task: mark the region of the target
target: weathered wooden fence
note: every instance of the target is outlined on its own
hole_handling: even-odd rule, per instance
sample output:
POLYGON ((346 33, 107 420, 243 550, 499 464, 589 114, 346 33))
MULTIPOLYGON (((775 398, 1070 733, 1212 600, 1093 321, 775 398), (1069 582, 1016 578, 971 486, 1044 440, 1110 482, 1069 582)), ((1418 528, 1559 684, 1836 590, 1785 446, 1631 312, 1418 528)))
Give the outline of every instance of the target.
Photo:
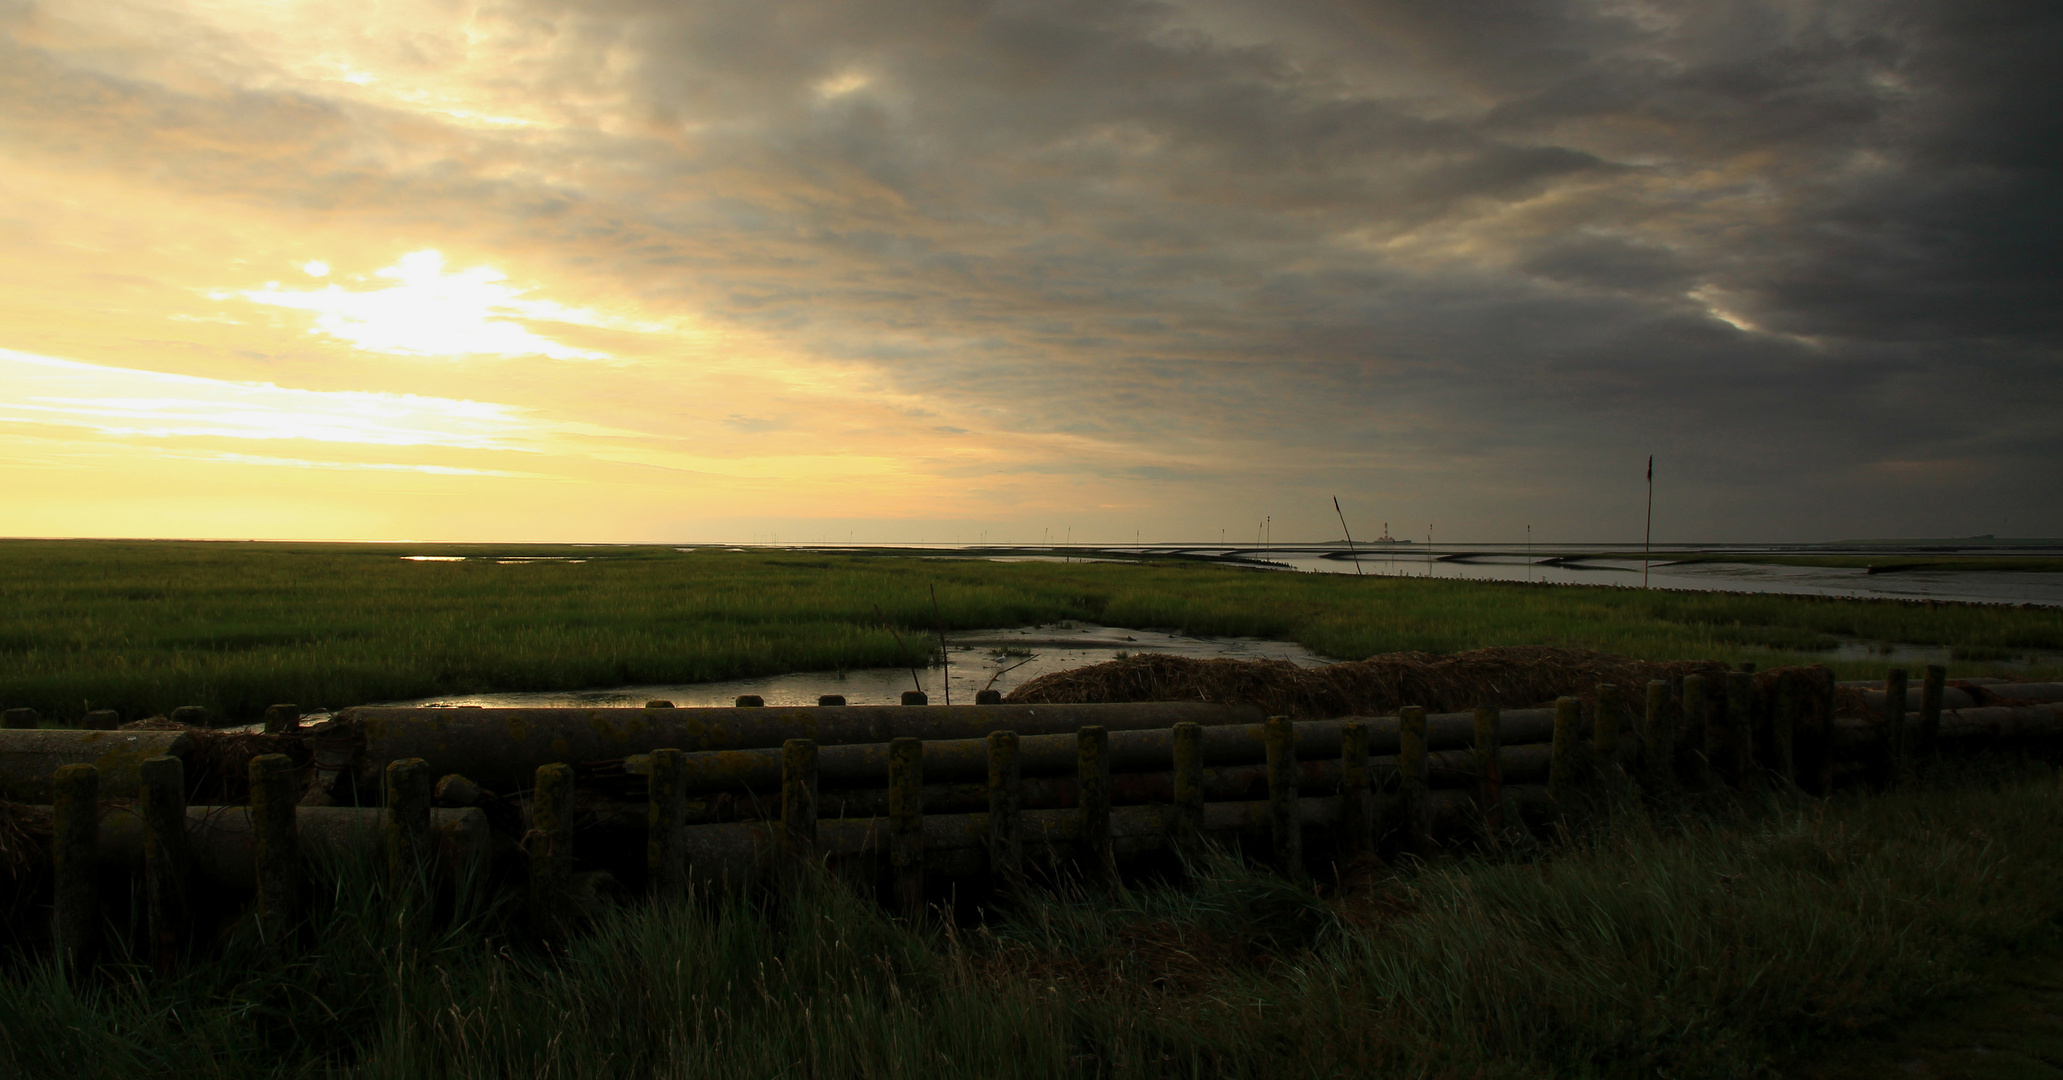
POLYGON ((292 750, 244 759, 247 803, 192 807, 189 762, 222 755, 208 730, 12 729, 0 732, 0 790, 17 815, 47 814, 50 932, 61 954, 83 964, 96 953, 104 903, 132 896, 152 954, 167 966, 191 934, 200 897, 252 896, 268 940, 286 942, 300 922, 307 861, 317 854, 382 859, 396 892, 435 890, 491 875, 526 884, 531 928, 546 941, 567 933, 581 876, 606 871, 623 884, 676 893, 698 880, 750 885, 810 862, 879 886, 893 905, 914 914, 940 879, 980 878, 1002 884, 1047 873, 1106 879, 1143 859, 1213 841, 1244 846, 1295 877, 1330 863, 1429 849, 1441 838, 1499 836, 1613 799, 1777 785, 1820 795, 1849 780, 1894 784, 1945 748, 2063 741, 2063 685, 1949 682, 1937 666, 1915 688, 1897 671, 1881 686, 1837 685, 1823 668, 1744 671, 1561 698, 1551 707, 1293 721, 1226 704, 866 706, 598 709, 354 709, 303 730, 291 705, 267 715, 268 745, 292 750))

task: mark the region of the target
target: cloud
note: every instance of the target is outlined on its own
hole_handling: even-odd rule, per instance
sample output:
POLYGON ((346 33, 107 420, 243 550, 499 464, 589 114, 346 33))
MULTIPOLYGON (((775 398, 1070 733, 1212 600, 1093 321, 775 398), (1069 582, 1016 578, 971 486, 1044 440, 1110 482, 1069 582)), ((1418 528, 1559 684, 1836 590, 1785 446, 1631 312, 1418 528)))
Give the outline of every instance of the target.
MULTIPOLYGON (((1624 464, 1659 452, 1695 490, 1676 528, 1793 537, 1954 527, 1955 504, 2058 496, 2056 428, 2045 403, 2063 394, 2063 219, 2058 218, 2061 15, 2043 3, 1853 0, 1588 3, 1522 0, 993 4, 959 0, 759 6, 523 0, 465 12, 436 5, 182 5, 166 0, 118 22, 45 5, 14 21, 0 58, 4 145, 52 168, 132 171, 167 192, 410 239, 390 251, 508 252, 539 284, 397 262, 382 287, 237 288, 248 301, 312 313, 319 333, 385 355, 593 360, 619 350, 579 329, 650 334, 676 317, 778 347, 782 360, 732 359, 803 385, 835 371, 860 411, 919 408, 942 418, 928 425, 843 424, 835 407, 723 403, 707 408, 683 375, 680 402, 738 441, 799 429, 860 455, 969 477, 1101 477, 1182 529, 1230 511, 1308 503, 1315 530, 1340 486, 1413 519, 1435 514, 1486 534, 1525 519, 1599 539, 1629 497, 1624 464), (945 442, 977 455, 942 465, 945 442)), ((567 406, 629 396, 589 377, 564 383, 567 406)))

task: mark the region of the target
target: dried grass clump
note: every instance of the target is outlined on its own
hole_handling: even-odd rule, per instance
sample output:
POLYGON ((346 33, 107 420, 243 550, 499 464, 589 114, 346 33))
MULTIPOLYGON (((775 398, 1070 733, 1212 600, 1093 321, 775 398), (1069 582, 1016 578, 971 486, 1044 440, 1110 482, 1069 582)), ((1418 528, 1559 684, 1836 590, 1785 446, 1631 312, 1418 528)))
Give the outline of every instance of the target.
POLYGON ((51 807, 0 801, 0 878, 15 879, 32 878, 49 867, 49 844, 53 834, 53 818, 51 807))
POLYGON ((1258 706, 1270 714, 1307 718, 1388 714, 1405 705, 1417 705, 1437 713, 1463 711, 1481 705, 1532 707, 1565 695, 1590 696, 1602 682, 1638 689, 1651 679, 1677 680, 1688 674, 1722 677, 1727 665, 1717 661, 1648 661, 1591 651, 1534 646, 1483 648, 1445 656, 1419 652, 1388 654, 1315 668, 1302 668, 1283 660, 1194 659, 1160 654, 1145 654, 1040 677, 1024 684, 1005 697, 1007 702, 1051 704, 1194 700, 1258 706))
POLYGON ((175 721, 161 714, 125 723, 119 726, 121 730, 182 730, 197 731, 205 729, 175 721))

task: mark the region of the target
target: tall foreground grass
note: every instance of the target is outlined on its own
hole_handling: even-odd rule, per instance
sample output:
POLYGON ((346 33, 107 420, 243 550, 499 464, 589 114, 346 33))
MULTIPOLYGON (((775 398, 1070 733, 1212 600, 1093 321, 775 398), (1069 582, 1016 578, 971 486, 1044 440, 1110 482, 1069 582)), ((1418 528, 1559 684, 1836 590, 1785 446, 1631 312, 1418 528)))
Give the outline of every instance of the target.
POLYGON ((1730 806, 1679 816, 1631 811, 1556 848, 1439 861, 1339 886, 1321 897, 1223 858, 1203 864, 1187 886, 1024 896, 978 926, 898 923, 853 894, 825 882, 773 901, 725 895, 612 909, 556 959, 505 943, 502 912, 487 907, 441 929, 394 917, 367 867, 332 868, 305 952, 270 961, 244 925, 176 982, 121 970, 69 983, 46 961, 15 958, 0 983, 0 1075, 78 1077, 923 1077, 1742 1076, 1955 990, 1972 961, 1999 950, 2052 945, 2063 900, 2063 804, 2054 772, 2036 767, 1888 796, 1730 806))
MULTIPOLYGON (((1197 564, 1008 564, 961 559, 629 548, 482 548, 224 543, 0 541, 0 706, 31 706, 60 721, 106 707, 130 717, 199 703, 230 719, 254 719, 272 701, 331 707, 440 694, 685 682, 922 662, 922 632, 934 628, 933 586, 947 629, 997 628, 1065 619, 1297 640, 1322 654, 1349 660, 1402 649, 1447 652, 1487 645, 1544 644, 1586 647, 1655 659, 1810 660, 1845 637, 1988 651, 2063 650, 2063 621, 2051 610, 1796 597, 1260 572, 1197 564), (499 564, 494 555, 568 555, 588 561, 499 564), (413 551, 474 556, 464 563, 403 562, 413 551)), ((1842 663, 1844 676, 1881 675, 1882 663, 1842 663)))

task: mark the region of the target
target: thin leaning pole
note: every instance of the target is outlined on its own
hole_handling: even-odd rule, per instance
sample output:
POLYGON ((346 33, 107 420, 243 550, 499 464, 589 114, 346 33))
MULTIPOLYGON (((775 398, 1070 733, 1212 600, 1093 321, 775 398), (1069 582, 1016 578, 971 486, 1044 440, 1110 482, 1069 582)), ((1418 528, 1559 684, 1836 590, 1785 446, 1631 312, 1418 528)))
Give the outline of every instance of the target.
POLYGON ((1646 476, 1648 492, 1646 520, 1646 529, 1644 538, 1643 589, 1648 588, 1648 574, 1652 543, 1653 474, 1653 455, 1649 456, 1646 476))
POLYGON ((1361 576, 1362 568, 1358 559, 1358 553, 1351 538, 1351 533, 1344 518, 1343 511, 1340 506, 1339 500, 1334 495, 1333 500, 1336 512, 1341 520, 1344 533, 1350 548, 1350 555, 1356 568, 1357 576, 1361 576))

